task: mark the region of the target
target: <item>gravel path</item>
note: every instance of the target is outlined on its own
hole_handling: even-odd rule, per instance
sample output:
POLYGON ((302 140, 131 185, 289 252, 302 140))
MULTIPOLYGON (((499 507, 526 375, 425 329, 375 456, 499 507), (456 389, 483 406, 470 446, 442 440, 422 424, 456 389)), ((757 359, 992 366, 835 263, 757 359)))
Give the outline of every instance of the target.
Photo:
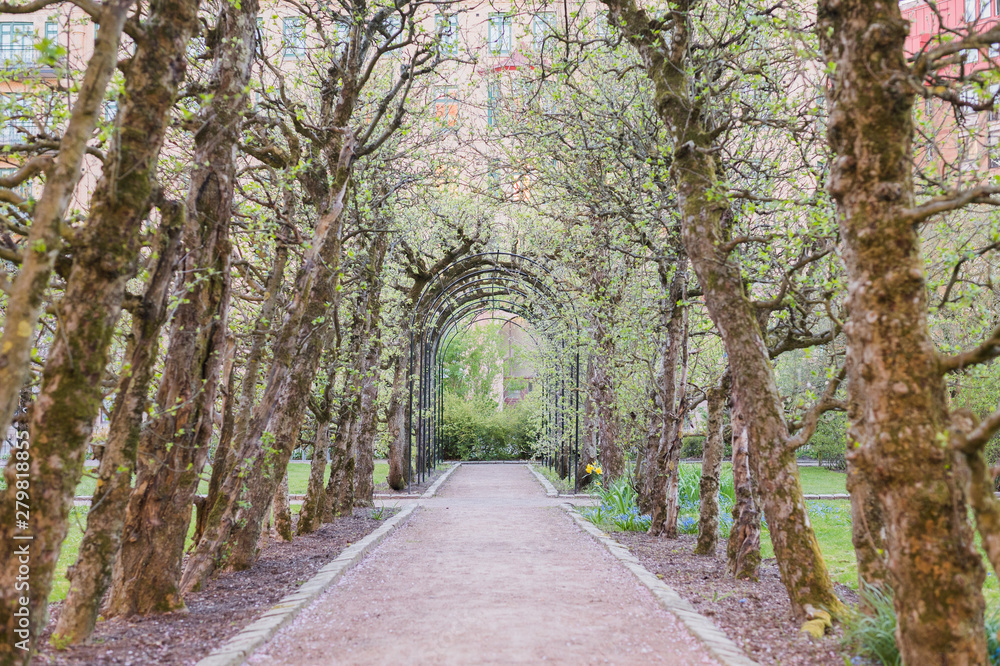
POLYGON ((473 465, 457 469, 434 499, 424 500, 412 518, 251 658, 250 664, 533 664, 537 662, 575 664, 716 664, 676 618, 658 605, 652 594, 549 499, 525 467, 512 465, 473 465))

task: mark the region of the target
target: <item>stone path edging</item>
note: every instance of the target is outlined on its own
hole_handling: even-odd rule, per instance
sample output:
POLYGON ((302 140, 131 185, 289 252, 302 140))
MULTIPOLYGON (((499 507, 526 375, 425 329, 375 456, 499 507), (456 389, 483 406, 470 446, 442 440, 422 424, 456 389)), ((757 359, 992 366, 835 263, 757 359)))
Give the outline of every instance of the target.
MULTIPOLYGON (((380 543, 414 512, 418 505, 412 504, 405 507, 376 530, 343 551, 298 589, 283 598, 260 617, 195 665, 198 666, 240 666, 258 648, 266 642, 310 604, 324 591, 339 580, 344 574, 358 564, 370 550, 380 543)), ((436 486, 454 470, 449 470, 427 493, 436 492, 436 486)))
POLYGON ((464 463, 459 462, 454 464, 436 480, 420 498, 423 499, 428 499, 434 497, 441 486, 454 471, 464 463))
POLYGON ((535 469, 534 465, 529 464, 527 468, 531 473, 540 483, 544 489, 548 497, 558 497, 559 493, 548 479, 535 469))
POLYGON ((707 617, 697 612, 692 604, 679 595, 676 591, 654 575, 626 548, 614 540, 581 515, 572 505, 565 503, 560 505, 583 530, 595 538, 637 578, 639 582, 649 589, 664 608, 676 616, 685 626, 723 666, 758 666, 742 649, 730 640, 720 628, 707 617))

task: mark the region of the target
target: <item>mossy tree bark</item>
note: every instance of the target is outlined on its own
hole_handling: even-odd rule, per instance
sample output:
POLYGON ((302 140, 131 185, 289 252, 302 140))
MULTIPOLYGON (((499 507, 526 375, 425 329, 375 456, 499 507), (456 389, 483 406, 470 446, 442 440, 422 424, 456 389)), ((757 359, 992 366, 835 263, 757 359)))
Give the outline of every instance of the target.
MULTIPOLYGON (((31 437, 30 481, 33 489, 27 532, 31 534, 31 584, 29 592, 31 647, 47 618, 47 602, 76 486, 81 476, 87 445, 103 397, 101 384, 107 365, 111 340, 119 317, 127 281, 134 275, 141 244, 140 231, 152 199, 157 158, 178 87, 184 77, 186 47, 196 27, 197 0, 164 0, 150 3, 143 36, 126 68, 120 132, 113 138, 102 176, 93 195, 87 224, 79 231, 73 262, 59 309, 59 325, 49 351, 40 388, 31 412, 29 429, 31 437)), ((14 539, 16 486, 13 466, 8 466, 8 488, 0 513, 0 550, 3 554, 0 597, 0 622, 10 639, 0 647, 0 662, 18 663, 31 652, 16 650, 15 613, 22 593, 14 587, 20 561, 13 549, 21 544, 14 539)))
POLYGON ((223 427, 214 458, 207 496, 198 513, 195 540, 199 541, 204 531, 209 509, 217 504, 223 483, 235 466, 236 460, 246 454, 235 450, 237 443, 243 442, 254 407, 262 360, 277 307, 281 299, 281 293, 288 256, 288 246, 279 239, 265 287, 264 300, 253 330, 237 401, 232 407, 236 415, 232 428, 223 427))
POLYGON ((732 459, 735 501, 732 512, 733 522, 727 543, 727 572, 739 579, 757 580, 760 561, 760 513, 755 495, 750 462, 749 443, 749 433, 743 414, 735 400, 732 412, 732 459))
POLYGON ((698 72, 691 59, 697 54, 692 48, 695 15, 705 3, 701 0, 684 0, 674 3, 662 19, 653 19, 632 0, 603 0, 623 30, 623 36, 637 49, 655 89, 655 109, 668 128, 674 148, 672 167, 685 248, 704 294, 706 306, 723 339, 741 409, 754 416, 747 424, 756 464, 755 471, 781 577, 796 616, 805 616, 808 606, 839 612, 841 608, 808 518, 789 432, 769 355, 754 309, 745 291, 739 266, 733 255, 726 220, 732 213, 722 178, 716 131, 707 125, 706 98, 696 93, 698 72))
POLYGON ((685 303, 687 284, 687 260, 682 254, 670 270, 660 263, 660 284, 666 282, 670 274, 664 307, 665 335, 661 372, 660 402, 663 410, 660 420, 663 424, 657 444, 657 451, 648 473, 651 478, 651 521, 649 534, 671 538, 677 537, 679 473, 681 436, 686 404, 687 326, 687 308, 685 303))
POLYGON ((181 267, 183 297, 173 316, 168 350, 156 399, 159 411, 140 443, 139 469, 126 516, 125 538, 115 570, 114 583, 106 611, 109 616, 140 614, 176 610, 184 606, 179 587, 185 538, 190 525, 191 510, 214 426, 214 406, 226 341, 230 292, 231 247, 229 229, 233 201, 236 151, 256 44, 256 0, 245 0, 238 6, 222 5, 211 43, 213 62, 210 86, 214 94, 199 116, 200 125, 194 136, 193 168, 187 195, 187 222, 183 236, 185 254, 181 267))
MULTIPOLYGON (((896 637, 904 664, 962 664, 987 663, 982 588, 985 572, 969 525, 964 466, 948 443, 952 428, 943 376, 947 364, 936 350, 928 328, 928 294, 918 230, 921 222, 935 212, 961 207, 960 199, 949 203, 946 197, 922 207, 915 206, 913 179, 914 104, 930 55, 908 64, 904 46, 909 30, 897 3, 862 0, 820 0, 817 29, 830 74, 828 141, 835 155, 827 187, 836 204, 843 259, 847 274, 847 371, 851 427, 849 433, 852 486, 871 490, 884 520, 888 570, 898 622, 896 637)), ((867 550, 861 550, 858 558, 869 566, 867 550)))
POLYGON ((274 493, 272 501, 272 511, 274 532, 285 542, 291 542, 293 537, 291 512, 289 502, 288 472, 287 467, 285 472, 282 476, 274 493))
POLYGON ((373 504, 374 484, 374 443, 377 427, 377 405, 382 347, 381 335, 382 269, 388 248, 388 234, 378 234, 372 240, 369 251, 369 262, 366 268, 365 278, 368 283, 365 306, 367 332, 364 350, 364 356, 360 365, 361 395, 357 424, 353 431, 352 451, 355 459, 355 479, 354 488, 355 502, 367 506, 373 504))
MULTIPOLYGON (((322 522, 331 522, 335 516, 352 514, 355 501, 356 471, 358 431, 362 417, 365 378, 369 373, 368 349, 375 333, 372 328, 372 306, 377 309, 381 288, 379 277, 388 245, 386 234, 376 234, 370 240, 367 255, 363 264, 358 267, 357 277, 363 285, 356 294, 353 311, 354 315, 346 355, 349 364, 341 392, 336 434, 330 449, 331 455, 331 474, 325 491, 322 512, 322 522)), ((370 477, 373 464, 368 464, 365 471, 370 477)))
POLYGON ((183 204, 173 203, 161 205, 162 222, 155 256, 157 260, 146 290, 139 304, 132 309, 132 329, 126 365, 122 370, 105 446, 100 461, 97 485, 93 496, 77 561, 67 572, 70 586, 53 634, 53 641, 62 644, 78 644, 87 641, 95 628, 101 604, 111 580, 112 567, 119 550, 143 420, 148 402, 148 390, 154 364, 158 356, 160 329, 165 322, 175 260, 185 216, 183 204))
MULTIPOLYGON (((83 158, 102 109, 106 88, 116 68, 121 34, 134 0, 116 0, 101 4, 95 21, 98 25, 94 41, 94 51, 88 62, 54 161, 46 173, 44 189, 32 212, 32 221, 19 271, 7 295, 3 330, 0 336, 0 433, 6 433, 19 403, 21 389, 27 376, 36 327, 44 302, 44 294, 57 258, 63 249, 64 216, 82 175, 83 158)), ((33 2, 20 7, 24 12, 41 9, 33 2)), ((5 641, 0 654, 4 654, 15 641, 5 641)))
POLYGON ((718 543, 719 521, 719 497, 721 470, 724 451, 723 442, 723 424, 725 411, 729 396, 729 388, 728 373, 725 373, 718 386, 710 387, 706 396, 708 411, 706 427, 706 436, 703 448, 702 471, 700 482, 700 507, 697 542, 694 550, 695 554, 714 556, 718 543))
POLYGON ((330 423, 332 416, 332 410, 329 401, 329 386, 324 392, 323 405, 313 412, 316 420, 316 430, 313 442, 313 455, 311 464, 306 496, 301 509, 296 530, 297 534, 302 535, 311 533, 320 527, 322 520, 322 511, 325 504, 325 489, 324 480, 327 461, 326 457, 330 442, 330 423))

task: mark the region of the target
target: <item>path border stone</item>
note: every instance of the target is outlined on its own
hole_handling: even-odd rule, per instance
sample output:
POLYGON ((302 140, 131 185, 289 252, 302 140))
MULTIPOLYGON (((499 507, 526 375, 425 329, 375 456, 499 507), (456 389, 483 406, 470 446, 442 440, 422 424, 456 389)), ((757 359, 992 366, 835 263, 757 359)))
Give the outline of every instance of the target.
POLYGON ((426 499, 433 498, 442 485, 450 476, 457 469, 464 463, 462 462, 458 462, 454 464, 433 483, 424 494, 420 496, 420 499, 426 499))
POLYGON ((347 548, 295 591, 284 597, 261 616, 196 664, 196 666, 240 666, 257 649, 271 638, 323 592, 339 580, 344 574, 355 566, 376 546, 408 518, 417 508, 417 504, 410 504, 369 535, 347 548))
POLYGON ((540 483, 543 487, 548 497, 558 497, 559 493, 552 484, 546 477, 536 470, 534 465, 529 464, 528 469, 532 474, 540 483))
POLYGON ((682 597, 672 588, 645 568, 633 554, 581 515, 575 507, 568 503, 559 504, 581 528, 604 546, 609 553, 620 561, 643 585, 649 589, 664 608, 676 616, 679 620, 706 648, 722 666, 759 666, 737 645, 709 618, 697 612, 693 605, 682 597))

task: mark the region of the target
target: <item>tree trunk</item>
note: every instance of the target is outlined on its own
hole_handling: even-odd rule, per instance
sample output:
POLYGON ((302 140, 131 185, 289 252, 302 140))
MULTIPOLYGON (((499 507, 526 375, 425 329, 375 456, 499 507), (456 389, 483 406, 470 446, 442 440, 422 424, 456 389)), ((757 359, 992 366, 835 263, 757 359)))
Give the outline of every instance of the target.
MULTIPOLYGON (((222 423, 218 440, 213 458, 208 497, 218 492, 216 467, 226 468, 227 460, 232 455, 231 444, 236 419, 235 410, 236 395, 235 388, 236 340, 230 333, 227 339, 226 359, 223 370, 222 410, 222 423)), ((207 515, 207 499, 202 498, 196 502, 194 541, 199 540, 204 528, 204 522, 207 515)))
POLYGON ((408 391, 407 379, 409 352, 409 330, 401 332, 400 350, 394 364, 393 388, 387 412, 387 425, 390 439, 388 484, 393 490, 402 491, 409 483, 411 472, 409 461, 409 445, 407 429, 408 391))
MULTIPOLYGON (((650 393, 651 410, 644 449, 637 457, 634 475, 637 493, 637 505, 642 514, 651 514, 653 510, 655 490, 653 484, 656 478, 656 459, 663 428, 662 390, 663 380, 658 377, 654 379, 654 385, 650 393)), ((666 345, 666 335, 661 345, 660 358, 664 360, 668 351, 666 345)))
POLYGON ((19 532, 32 535, 30 546, 15 540, 15 467, 8 466, 8 487, 0 512, 0 560, 1 564, 0 621, 7 637, 0 649, 0 663, 19 663, 29 654, 12 646, 23 639, 30 648, 46 620, 48 598, 77 482, 80 478, 94 420, 98 414, 102 397, 101 382, 106 370, 109 346, 118 320, 127 282, 134 273, 140 246, 140 227, 149 210, 157 157, 166 127, 166 119, 185 71, 185 49, 196 24, 197 0, 163 0, 151 3, 145 38, 137 43, 135 54, 127 67, 121 131, 113 140, 102 176, 95 191, 87 224, 79 233, 74 260, 59 309, 59 326, 50 348, 39 392, 31 412, 30 513, 19 532), (21 593, 14 588, 20 563, 14 548, 30 550, 32 580, 28 591, 29 635, 19 640, 15 614, 21 607, 21 593))
POLYGON ((649 17, 633 0, 603 0, 616 20, 624 26, 624 37, 637 48, 655 89, 657 112, 669 129, 674 149, 672 171, 676 183, 684 246, 702 288, 707 309, 724 342, 740 406, 754 417, 747 422, 749 440, 757 453, 757 478, 779 570, 795 616, 806 616, 806 606, 829 609, 835 616, 843 607, 835 593, 807 514, 794 455, 770 358, 753 306, 745 292, 740 268, 729 246, 729 224, 732 214, 721 172, 716 135, 708 126, 703 97, 692 92, 700 83, 694 80, 691 43, 692 15, 701 3, 694 0, 679 1, 671 16, 671 41, 665 46, 649 17))
POLYGON ((597 448, 597 457, 601 465, 603 482, 607 486, 624 472, 624 457, 618 442, 619 425, 617 407, 617 398, 613 379, 608 370, 610 357, 608 351, 600 348, 612 344, 606 335, 596 334, 601 336, 598 342, 599 351, 594 355, 587 378, 593 402, 593 425, 597 448))
MULTIPOLYGON (((666 354, 663 358, 661 400, 663 406, 662 421, 664 425, 661 431, 654 465, 650 472, 653 478, 650 534, 670 538, 676 538, 679 512, 679 470, 681 439, 685 408, 687 349, 687 309, 683 302, 686 297, 687 272, 685 258, 681 258, 673 267, 673 275, 668 284, 666 305, 670 313, 665 315, 666 354), (681 370, 678 378, 678 365, 681 370)), ((665 283, 670 270, 662 264, 660 270, 661 283, 665 283)))
MULTIPOLYGON (((347 417, 347 423, 339 427, 333 443, 330 449, 331 455, 331 472, 329 481, 326 488, 323 515, 323 522, 331 522, 335 517, 344 516, 350 516, 354 505, 354 460, 347 446, 350 436, 343 430, 353 428, 353 417, 347 417)), ((345 415, 341 410, 341 417, 345 415)))
POLYGON ((700 510, 697 542, 693 553, 714 556, 717 548, 719 528, 719 496, 722 462, 724 450, 723 443, 723 418, 729 391, 727 373, 717 386, 710 388, 707 393, 708 415, 706 426, 706 437, 703 449, 701 478, 700 483, 700 510))
POLYGON ((364 356, 360 365, 360 400, 356 427, 352 431, 351 450, 355 459, 354 479, 354 491, 355 503, 368 506, 373 505, 374 442, 377 426, 377 401, 380 381, 379 377, 382 347, 381 338, 381 321, 382 273, 389 237, 387 233, 377 233, 370 243, 369 260, 365 270, 367 280, 365 309, 366 317, 366 334, 363 347, 364 356))
MULTIPOLYGON (((101 5, 93 53, 89 60, 53 165, 46 174, 44 189, 34 208, 22 263, 8 295, 5 307, 3 332, 0 338, 0 433, 6 433, 19 402, 20 392, 28 374, 31 349, 34 344, 34 333, 44 302, 44 294, 55 263, 63 248, 63 218, 81 177, 83 157, 101 111, 107 86, 116 69, 121 32, 134 0, 115 0, 101 5)), ((13 663, 23 658, 22 652, 12 658, 7 652, 15 642, 12 633, 0 648, 0 664, 13 663)), ((5 500, 5 506, 14 504, 5 500)))
POLYGON ((760 561, 760 514, 757 506, 752 479, 749 448, 749 431, 737 402, 732 411, 732 461, 734 480, 735 501, 732 515, 733 521, 727 545, 727 572, 739 579, 757 580, 760 561))
POLYGON ((940 360, 927 326, 928 293, 918 231, 920 220, 906 211, 914 209, 912 110, 916 83, 923 78, 906 59, 904 45, 909 29, 896 3, 859 0, 819 1, 817 30, 830 70, 828 140, 835 156, 827 187, 835 202, 847 279, 847 354, 852 482, 873 490, 881 507, 897 618, 897 641, 904 664, 966 664, 986 662, 982 585, 985 574, 969 522, 962 467, 951 449, 940 441, 951 426, 940 360))
POLYGON ((288 474, 287 469, 276 489, 272 501, 272 511, 274 528, 274 532, 285 542, 291 542, 293 538, 292 520, 289 502, 288 474))
MULTIPOLYGON (((353 144, 345 141, 326 150, 335 157, 336 175, 328 195, 320 205, 319 218, 313 240, 297 276, 294 300, 288 309, 279 338, 274 346, 274 358, 263 397, 256 407, 243 440, 238 446, 240 464, 225 480, 217 503, 209 509, 205 532, 188 561, 180 587, 186 591, 197 590, 215 568, 215 560, 229 540, 231 548, 225 560, 227 569, 236 570, 248 568, 257 558, 257 541, 268 503, 296 445, 300 428, 322 352, 328 342, 329 312, 339 307, 342 212, 353 161, 353 144)), ((338 110, 337 117, 348 114, 354 100, 348 100, 347 107, 338 110)))
POLYGON ((276 246, 271 269, 265 287, 265 297, 251 337, 251 343, 241 385, 238 403, 233 409, 239 413, 232 429, 224 428, 220 436, 206 498, 198 515, 195 543, 201 540, 210 509, 218 503, 223 481, 232 471, 240 454, 234 450, 234 443, 243 442, 254 408, 261 363, 275 311, 279 302, 288 254, 288 247, 279 240, 276 246))
POLYGON ((160 329, 165 321, 175 258, 184 218, 182 205, 163 206, 163 220, 156 253, 158 259, 140 306, 132 314, 132 335, 126 366, 122 371, 103 454, 100 461, 99 475, 77 561, 67 572, 70 587, 53 634, 53 641, 62 644, 79 644, 88 640, 94 630, 102 601, 111 579, 112 567, 120 547, 125 513, 130 493, 142 423, 148 401, 147 396, 152 370, 158 354, 160 329))
POLYGON ((330 413, 328 407, 325 413, 326 419, 317 416, 314 446, 307 492, 300 513, 297 529, 299 535, 309 534, 319 528, 322 521, 322 511, 325 504, 325 486, 324 479, 326 467, 326 457, 330 442, 330 413))
POLYGON ((256 45, 257 2, 247 0, 238 6, 221 5, 210 86, 214 94, 200 116, 201 126, 195 134, 192 172, 187 201, 188 218, 184 236, 186 255, 182 264, 184 298, 174 313, 167 356, 156 400, 160 411, 141 443, 139 472, 126 519, 126 533, 106 614, 114 616, 167 611, 184 608, 179 588, 184 544, 191 518, 191 508, 205 462, 214 425, 214 406, 228 324, 231 252, 229 228, 233 199, 236 149, 256 45))

